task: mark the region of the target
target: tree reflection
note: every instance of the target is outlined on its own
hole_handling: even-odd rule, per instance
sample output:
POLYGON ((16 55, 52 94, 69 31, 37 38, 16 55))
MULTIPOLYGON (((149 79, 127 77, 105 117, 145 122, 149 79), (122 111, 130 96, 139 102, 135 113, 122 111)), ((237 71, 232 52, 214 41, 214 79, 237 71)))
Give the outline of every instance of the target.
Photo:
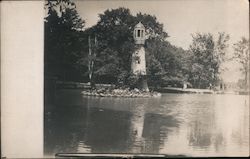
POLYGON ((145 145, 146 143, 145 151, 148 152, 155 153, 159 153, 160 148, 164 145, 164 142, 167 137, 169 132, 170 132, 172 127, 178 127, 179 123, 178 120, 175 119, 174 116, 166 116, 158 114, 148 113, 144 115, 146 116, 145 117, 143 129, 143 133, 142 135, 145 139, 145 145))
POLYGON ((46 113, 45 112, 44 129, 44 153, 47 154, 52 154, 66 152, 75 152, 78 146, 79 135, 83 133, 86 128, 86 122, 84 122, 86 119, 86 108, 83 108, 78 105, 58 105, 58 106, 46 113))
POLYGON ((90 146, 91 146, 93 154, 94 153, 121 153, 125 151, 126 152, 129 146, 125 144, 129 137, 128 135, 129 127, 129 120, 130 116, 129 112, 123 111, 116 111, 112 110, 104 109, 101 111, 98 109, 93 108, 93 109, 89 110, 91 111, 89 121, 90 122, 87 128, 86 133, 87 133, 86 137, 86 141, 85 143, 90 146))
POLYGON ((249 140, 248 140, 244 140, 248 138, 249 139, 249 105, 247 100, 245 100, 244 104, 241 105, 243 105, 240 112, 239 111, 240 116, 238 118, 237 123, 238 123, 236 128, 232 130, 232 138, 233 142, 237 143, 238 145, 244 147, 242 146, 247 145, 249 148, 249 140), (248 126, 246 126, 247 124, 248 126))
MULTIPOLYGON (((249 110, 247 103, 243 109, 241 102, 237 101, 239 107, 235 107, 236 104, 225 103, 222 95, 217 98, 213 96, 194 96, 189 95, 184 98, 174 95, 170 95, 159 100, 139 98, 100 98, 92 97, 84 98, 75 95, 75 93, 68 91, 58 95, 57 100, 55 105, 46 105, 45 109, 44 128, 44 151, 46 155, 53 155, 60 152, 87 153, 164 153, 170 153, 177 154, 181 153, 200 154, 228 154, 235 149, 241 154, 246 154, 250 142, 245 140, 249 138, 249 110), (179 150, 174 150, 177 145, 180 145, 179 150), (70 96, 67 101, 66 96, 70 96)), ((240 96, 235 98, 241 100, 240 96)))
POLYGON ((189 137, 189 143, 193 146, 197 146, 201 148, 205 148, 209 146, 210 146, 211 142, 212 133, 208 126, 209 126, 209 124, 205 122, 201 121, 195 121, 195 122, 191 124, 191 131, 189 137))
POLYGON ((45 139, 44 137, 45 145, 45 154, 53 154, 63 152, 75 152, 110 153, 118 153, 127 152, 128 146, 127 142, 129 137, 130 125, 130 121, 131 113, 122 106, 128 104, 128 102, 125 102, 118 99, 102 98, 84 98, 84 101, 79 102, 79 99, 74 100, 78 103, 84 103, 79 105, 68 105, 71 103, 62 104, 63 102, 59 98, 56 107, 55 105, 53 110, 50 109, 49 115, 45 116, 45 139), (114 100, 116 102, 117 108, 112 109, 114 100))
POLYGON ((189 129, 190 129, 189 136, 189 144, 194 147, 198 147, 204 149, 206 149, 211 145, 212 141, 213 131, 215 127, 215 113, 211 103, 208 102, 203 105, 198 106, 194 109, 193 107, 192 111, 194 112, 190 112, 192 116, 191 116, 190 120, 189 129))

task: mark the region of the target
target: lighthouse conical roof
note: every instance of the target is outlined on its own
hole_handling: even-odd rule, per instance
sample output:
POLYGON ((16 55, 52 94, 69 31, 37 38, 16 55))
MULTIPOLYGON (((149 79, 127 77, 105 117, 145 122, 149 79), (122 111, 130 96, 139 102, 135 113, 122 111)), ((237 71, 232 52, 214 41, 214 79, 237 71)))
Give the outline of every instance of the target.
POLYGON ((145 29, 144 25, 140 22, 134 27, 136 28, 140 28, 145 29))

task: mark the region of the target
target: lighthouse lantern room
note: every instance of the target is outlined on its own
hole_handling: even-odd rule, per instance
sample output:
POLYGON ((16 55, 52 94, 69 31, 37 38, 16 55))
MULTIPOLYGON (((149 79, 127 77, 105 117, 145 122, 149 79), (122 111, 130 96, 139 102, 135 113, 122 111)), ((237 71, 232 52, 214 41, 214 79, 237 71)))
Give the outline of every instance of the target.
POLYGON ((142 44, 142 46, 145 42, 145 28, 141 22, 140 22, 135 26, 134 31, 134 36, 135 44, 142 44))

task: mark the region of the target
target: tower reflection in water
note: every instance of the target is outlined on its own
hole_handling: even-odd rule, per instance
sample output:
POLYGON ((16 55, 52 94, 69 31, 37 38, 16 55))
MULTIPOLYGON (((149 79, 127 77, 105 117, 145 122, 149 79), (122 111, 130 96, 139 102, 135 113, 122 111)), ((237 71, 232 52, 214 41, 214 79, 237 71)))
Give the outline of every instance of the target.
POLYGON ((47 130, 45 133, 45 154, 53 154, 62 152, 101 153, 158 153, 161 146, 167 137, 168 131, 168 127, 175 126, 178 122, 171 116, 166 116, 150 112, 152 105, 146 105, 150 103, 149 99, 139 99, 141 98, 125 100, 120 98, 105 98, 85 97, 81 103, 86 103, 83 105, 79 103, 76 105, 66 105, 61 101, 59 105, 50 113, 50 117, 46 117, 45 126, 47 130))
POLYGON ((249 100, 246 96, 228 95, 195 95, 165 94, 160 98, 113 98, 81 97, 80 92, 67 90, 58 92, 56 97, 55 103, 45 105, 44 132, 44 147, 45 155, 52 156, 56 153, 65 152, 78 153, 144 153, 181 154, 193 156, 218 156, 249 155, 249 100))

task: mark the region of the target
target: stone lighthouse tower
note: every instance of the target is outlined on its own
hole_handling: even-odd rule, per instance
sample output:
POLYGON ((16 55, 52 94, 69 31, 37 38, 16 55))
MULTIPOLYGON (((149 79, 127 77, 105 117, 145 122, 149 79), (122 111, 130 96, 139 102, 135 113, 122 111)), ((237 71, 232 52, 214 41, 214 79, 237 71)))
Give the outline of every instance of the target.
POLYGON ((140 22, 135 26, 133 36, 135 41, 136 47, 135 51, 132 55, 131 69, 133 73, 134 74, 139 77, 138 86, 138 88, 145 91, 149 91, 147 83, 146 74, 146 63, 145 54, 145 50, 144 46, 146 38, 145 35, 145 28, 141 22, 140 22))

